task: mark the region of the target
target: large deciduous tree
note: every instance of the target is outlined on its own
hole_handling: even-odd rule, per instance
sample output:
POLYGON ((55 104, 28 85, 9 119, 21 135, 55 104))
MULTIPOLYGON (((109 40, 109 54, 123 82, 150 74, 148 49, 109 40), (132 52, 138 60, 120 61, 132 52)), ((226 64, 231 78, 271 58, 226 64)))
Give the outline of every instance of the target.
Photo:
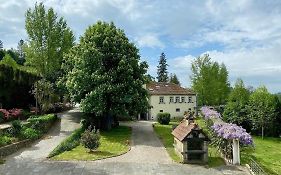
POLYGON ((249 90, 246 88, 244 84, 242 79, 238 79, 235 84, 233 89, 229 95, 228 100, 226 104, 225 109, 223 114, 224 118, 227 122, 234 123, 238 125, 243 126, 243 128, 250 129, 249 126, 250 121, 248 120, 247 113, 247 105, 249 100, 250 94, 249 90))
POLYGON ((211 59, 208 54, 204 54, 206 55, 200 56, 192 62, 192 68, 191 66, 192 73, 191 77, 192 87, 194 91, 198 94, 198 104, 201 105, 218 105, 225 104, 227 98, 230 90, 229 86, 228 77, 228 72, 224 64, 219 65, 217 62, 212 62, 211 59))
POLYGON ((261 134, 263 139, 265 129, 266 129, 272 125, 269 124, 276 119, 276 112, 277 102, 275 96, 269 93, 265 86, 264 88, 264 86, 257 88, 250 96, 248 108, 249 113, 248 114, 248 115, 251 120, 253 129, 256 130, 261 130, 261 134))
POLYGON ((146 80, 145 75, 148 65, 144 62, 140 62, 140 57, 137 49, 134 44, 130 42, 123 31, 119 29, 112 23, 98 22, 98 23, 89 27, 80 39, 80 43, 72 49, 66 57, 64 66, 69 72, 66 77, 66 84, 73 100, 80 103, 82 111, 91 115, 86 118, 92 125, 96 125, 97 128, 110 129, 113 122, 113 118, 119 115, 136 115, 142 112, 146 112, 148 106, 146 90, 142 86, 146 80))
POLYGON ((26 64, 35 67, 40 75, 50 81, 55 82, 58 77, 61 73, 60 71, 63 58, 63 54, 68 52, 70 48, 74 45, 74 36, 72 32, 68 26, 63 18, 59 18, 52 8, 46 10, 43 4, 44 3, 36 4, 34 9, 29 8, 26 13, 26 18, 25 25, 28 36, 28 41, 25 48, 26 58, 26 64))
POLYGON ((157 67, 157 78, 158 82, 168 82, 168 74, 167 70, 168 64, 167 65, 166 55, 163 53, 161 53, 159 61, 159 65, 157 67))

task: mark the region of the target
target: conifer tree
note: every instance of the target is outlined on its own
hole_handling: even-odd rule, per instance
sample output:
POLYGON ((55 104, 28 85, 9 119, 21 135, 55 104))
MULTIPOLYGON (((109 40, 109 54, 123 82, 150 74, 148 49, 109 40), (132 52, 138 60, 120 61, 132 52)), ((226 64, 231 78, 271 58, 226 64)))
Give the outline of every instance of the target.
POLYGON ((158 82, 168 82, 168 75, 167 68, 168 66, 165 54, 162 52, 160 56, 159 65, 157 67, 157 76, 158 74, 157 78, 158 82))

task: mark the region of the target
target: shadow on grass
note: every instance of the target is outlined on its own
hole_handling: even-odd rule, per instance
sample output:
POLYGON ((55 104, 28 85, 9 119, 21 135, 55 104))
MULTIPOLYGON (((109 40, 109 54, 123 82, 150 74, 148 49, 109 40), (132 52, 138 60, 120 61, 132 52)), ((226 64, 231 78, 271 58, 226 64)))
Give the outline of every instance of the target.
POLYGON ((104 157, 113 156, 114 154, 110 152, 106 151, 100 151, 96 150, 98 151, 92 151, 87 153, 94 156, 95 155, 96 156, 100 156, 104 157))

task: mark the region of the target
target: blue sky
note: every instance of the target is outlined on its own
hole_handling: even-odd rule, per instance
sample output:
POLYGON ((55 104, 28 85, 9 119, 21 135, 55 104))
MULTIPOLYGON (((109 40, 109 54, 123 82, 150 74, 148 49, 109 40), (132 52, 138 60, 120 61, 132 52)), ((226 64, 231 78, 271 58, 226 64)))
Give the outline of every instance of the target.
MULTIPOLYGON (((44 4, 48 7, 53 7, 58 14, 66 19, 68 24, 74 32, 77 38, 84 33, 85 29, 90 25, 94 24, 97 20, 112 21, 119 27, 123 29, 132 42, 138 46, 142 59, 148 62, 150 66, 149 73, 156 77, 156 68, 161 52, 165 52, 169 64, 168 73, 176 73, 180 80, 183 86, 190 86, 190 81, 189 77, 191 73, 190 69, 192 60, 202 54, 208 53, 214 61, 225 64, 229 71, 229 80, 232 85, 237 78, 242 78, 247 86, 250 85, 256 87, 264 85, 272 92, 281 92, 281 5, 281 1, 277 0, 242 0, 228 1, 204 0, 200 1, 182 0, 155 0, 153 1, 147 0, 49 0, 43 0, 44 4)), ((4 43, 4 48, 16 47, 17 43, 20 39, 26 40, 27 36, 24 27, 24 15, 28 7, 34 7, 35 0, 0 0, 0 38, 4 43)))

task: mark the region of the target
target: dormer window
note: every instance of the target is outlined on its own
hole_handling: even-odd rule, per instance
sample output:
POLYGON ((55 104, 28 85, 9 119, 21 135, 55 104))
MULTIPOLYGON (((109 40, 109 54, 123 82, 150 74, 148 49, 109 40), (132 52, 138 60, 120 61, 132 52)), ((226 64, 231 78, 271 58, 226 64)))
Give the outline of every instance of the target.
POLYGON ((164 97, 159 97, 159 104, 164 104, 164 97))

